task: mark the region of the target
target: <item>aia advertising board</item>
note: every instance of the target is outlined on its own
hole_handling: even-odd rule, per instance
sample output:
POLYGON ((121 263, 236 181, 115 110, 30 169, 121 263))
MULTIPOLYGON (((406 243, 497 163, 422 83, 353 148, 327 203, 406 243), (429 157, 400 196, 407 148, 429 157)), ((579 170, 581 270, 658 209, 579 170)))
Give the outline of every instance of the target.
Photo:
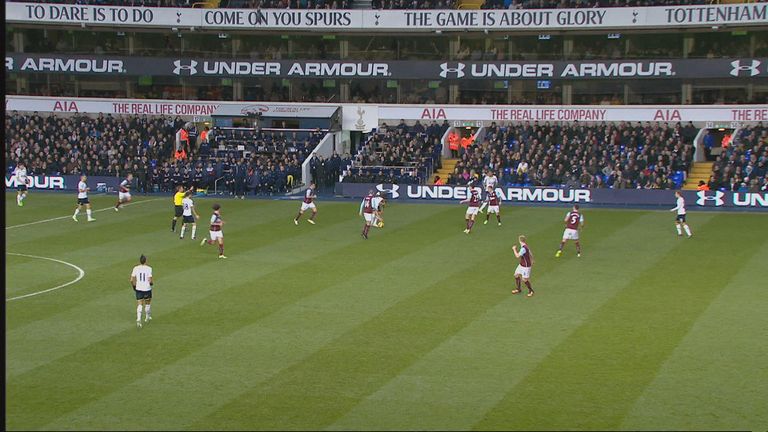
MULTIPOLYGON (((519 203, 527 205, 550 204, 584 204, 594 206, 617 207, 675 207, 674 190, 617 189, 583 189, 516 187, 500 187, 495 190, 503 202, 512 205, 519 203)), ((413 202, 436 200, 462 200, 467 198, 470 190, 467 186, 438 186, 381 184, 336 183, 336 194, 348 197, 363 197, 371 190, 381 193, 386 199, 413 202)), ((688 209, 718 209, 768 211, 768 191, 756 192, 688 191, 682 191, 688 209)), ((483 189, 475 187, 481 194, 483 189)))

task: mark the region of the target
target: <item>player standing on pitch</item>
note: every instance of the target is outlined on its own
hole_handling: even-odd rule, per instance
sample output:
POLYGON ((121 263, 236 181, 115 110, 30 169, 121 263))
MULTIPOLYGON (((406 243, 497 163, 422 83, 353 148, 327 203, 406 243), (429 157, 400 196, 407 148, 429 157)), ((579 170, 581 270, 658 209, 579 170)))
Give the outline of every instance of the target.
POLYGON ((209 231, 210 239, 206 238, 203 239, 200 244, 202 246, 207 243, 208 245, 218 244, 219 252, 218 259, 224 259, 228 258, 224 254, 223 226, 224 222, 221 216, 220 210, 221 206, 217 203, 212 206, 213 210, 213 213, 210 220, 210 227, 209 231))
POLYGON ((77 206, 74 213, 72 217, 75 222, 78 222, 77 217, 82 207, 86 209, 88 223, 96 220, 92 216, 92 211, 90 202, 88 196, 89 188, 86 183, 87 177, 86 175, 82 175, 78 184, 77 206))
POLYGON ((115 206, 115 211, 119 211, 120 206, 131 201, 130 189, 133 179, 133 174, 129 173, 124 180, 120 183, 119 188, 118 200, 115 206))
MULTIPOLYGON (((183 204, 182 202, 186 194, 183 185, 176 185, 176 191, 173 197, 174 209, 174 216, 172 220, 172 232, 175 232, 176 227, 178 218, 183 217, 183 204)), ((192 190, 190 187, 190 191, 192 190)))
POLYGON ((469 189, 471 190, 470 197, 464 200, 460 201, 460 204, 468 203, 469 204, 465 214, 466 228, 463 232, 466 234, 470 234, 475 221, 476 216, 479 210, 480 202, 480 197, 478 191, 474 188, 472 188, 470 183, 469 189))
POLYGON ((359 211, 359 215, 364 217, 365 223, 361 235, 364 239, 368 240, 368 233, 374 217, 373 198, 374 200, 373 190, 369 190, 368 195, 362 200, 359 211))
POLYGON ((15 177, 17 185, 17 205, 20 207, 24 205, 23 201, 26 197, 28 193, 28 179, 26 167, 23 163, 19 163, 17 167, 14 169, 13 176, 15 177))
POLYGON ((486 219, 483 224, 488 224, 491 212, 496 215, 498 226, 501 226, 500 211, 500 201, 498 195, 495 190, 492 186, 487 186, 487 192, 486 199, 484 205, 487 204, 488 208, 486 215, 486 219))
POLYGON ((382 228, 384 226, 383 215, 383 209, 386 204, 385 198, 381 196, 381 192, 377 192, 372 201, 374 211, 372 225, 378 228, 382 228))
POLYGON ((528 290, 527 297, 532 297, 534 293, 529 280, 532 267, 534 260, 532 253, 524 235, 520 235, 518 240, 520 244, 520 250, 517 249, 517 245, 513 245, 513 251, 515 255, 520 261, 514 273, 516 288, 512 292, 512 294, 517 294, 521 292, 521 281, 524 282, 528 290))
POLYGON ((581 249, 579 239, 579 230, 584 226, 584 218, 582 214, 580 214, 578 204, 575 204, 570 212, 566 214, 564 221, 566 225, 560 245, 559 249, 556 253, 555 257, 560 257, 564 246, 568 240, 574 240, 577 252, 577 257, 581 257, 581 249))
POLYGON ((311 182, 308 188, 305 192, 304 198, 300 209, 297 215, 294 220, 295 225, 298 225, 299 220, 303 214, 307 209, 312 209, 312 214, 308 220, 308 223, 315 224, 314 220, 317 213, 317 209, 315 203, 316 196, 315 191, 315 183, 311 182))
POLYGON ((677 199, 675 208, 669 210, 673 212, 677 211, 676 222, 676 228, 678 236, 682 236, 682 232, 681 228, 684 229, 688 237, 688 238, 692 237, 692 233, 689 227, 686 222, 686 216, 685 201, 680 191, 676 191, 675 195, 677 199))
POLYGON ((136 317, 136 324, 138 328, 142 327, 141 317, 143 308, 145 315, 145 322, 151 321, 151 312, 150 305, 152 297, 153 278, 152 273, 152 268, 146 264, 147 259, 145 255, 140 255, 140 264, 134 267, 131 274, 130 281, 135 293, 137 302, 136 317))
POLYGON ((196 240, 196 220, 200 218, 200 217, 195 208, 193 200, 191 199, 192 193, 191 191, 187 191, 183 200, 182 201, 182 205, 183 209, 182 214, 183 218, 183 222, 179 238, 182 239, 184 238, 186 228, 190 224, 192 224, 192 231, 191 236, 192 240, 196 240))

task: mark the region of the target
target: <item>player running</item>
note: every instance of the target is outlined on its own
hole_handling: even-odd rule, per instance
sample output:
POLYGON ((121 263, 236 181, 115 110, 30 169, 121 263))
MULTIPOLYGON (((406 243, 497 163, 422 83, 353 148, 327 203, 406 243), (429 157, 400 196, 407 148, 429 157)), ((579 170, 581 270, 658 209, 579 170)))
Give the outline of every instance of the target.
POLYGON ((72 219, 76 222, 78 221, 77 217, 83 207, 86 209, 87 217, 87 221, 91 222, 96 220, 92 216, 92 211, 90 202, 88 196, 89 188, 86 183, 87 177, 86 175, 81 175, 78 185, 77 205, 72 219))
POLYGON ((17 167, 14 169, 13 176, 15 177, 17 185, 17 204, 20 208, 24 205, 23 201, 26 197, 28 193, 28 179, 26 167, 23 163, 19 163, 17 167))
POLYGON ((368 195, 362 200, 359 211, 359 215, 364 217, 365 223, 361 235, 364 239, 368 240, 368 233, 371 225, 373 221, 374 215, 373 198, 374 200, 373 190, 369 190, 368 195))
POLYGON ((475 221, 476 216, 479 210, 480 202, 480 197, 478 191, 470 186, 471 190, 470 197, 464 200, 460 201, 460 204, 469 203, 467 210, 465 214, 465 218, 467 225, 466 229, 463 232, 466 234, 470 234, 475 221))
POLYGON ((382 228, 384 225, 382 214, 383 214, 383 209, 386 204, 385 198, 381 196, 381 192, 377 192, 372 201, 373 209, 374 209, 372 225, 378 228, 382 228))
POLYGON ((520 261, 514 273, 516 288, 512 292, 512 294, 517 294, 521 292, 521 281, 524 282, 528 290, 527 297, 532 297, 534 293, 529 280, 532 266, 534 263, 534 259, 532 253, 524 235, 520 235, 518 240, 520 244, 520 250, 517 249, 517 245, 513 245, 513 251, 515 255, 520 261))
POLYGON ((127 203, 131 201, 130 187, 131 187, 133 179, 133 174, 129 173, 124 180, 120 183, 119 188, 118 200, 114 208, 116 212, 119 211, 120 206, 127 203))
POLYGON ((562 240, 560 244, 559 249, 556 253, 555 257, 560 257, 562 254, 563 248, 568 240, 573 240, 575 243, 577 253, 577 257, 581 257, 581 249, 579 239, 579 230, 584 226, 584 217, 579 211, 579 205, 575 204, 570 212, 567 213, 564 220, 566 227, 564 231, 562 240))
POLYGON ((294 220, 295 225, 298 225, 300 219, 304 212, 308 209, 312 209, 312 215, 307 221, 312 224, 315 224, 314 218, 315 218, 317 213, 317 209, 315 203, 316 196, 315 191, 315 183, 311 182, 308 188, 305 192, 304 199, 298 214, 297 215, 294 220))
POLYGON ((183 222, 179 239, 183 239, 185 234, 186 229, 189 224, 192 224, 192 234, 191 236, 192 240, 196 240, 196 220, 200 217, 196 210, 193 200, 191 199, 192 193, 191 191, 187 191, 182 201, 182 209, 183 222))
POLYGON ((677 212, 676 221, 676 228, 678 236, 682 236, 682 232, 681 228, 684 229, 688 237, 688 238, 692 237, 692 233, 689 227, 686 222, 686 216, 685 201, 680 191, 676 191, 675 195, 677 199, 676 206, 669 211, 677 212))
MULTIPOLYGON (((172 232, 175 232, 176 227, 178 218, 183 217, 183 206, 182 202, 186 194, 183 185, 176 186, 176 191, 173 197, 174 209, 174 216, 172 220, 172 232)), ((191 187, 189 191, 193 190, 191 187)))
POLYGON ((488 205, 488 209, 486 214, 486 218, 483 224, 488 224, 491 213, 495 214, 499 226, 501 226, 500 209, 500 201, 498 195, 492 186, 487 186, 487 192, 486 199, 484 203, 488 205))
POLYGON ((218 244, 219 252, 218 259, 224 259, 228 258, 224 254, 223 226, 224 222, 221 216, 220 205, 215 203, 212 207, 214 210, 210 220, 210 224, 209 233, 210 239, 206 238, 203 239, 200 244, 202 246, 207 243, 208 245, 218 244))
POLYGON ((145 255, 140 255, 140 264, 135 266, 132 271, 130 279, 131 284, 135 292, 137 302, 136 317, 136 322, 137 328, 142 328, 141 316, 143 307, 145 315, 145 322, 148 322, 152 319, 150 305, 152 297, 153 278, 152 273, 152 268, 146 264, 147 259, 145 255))

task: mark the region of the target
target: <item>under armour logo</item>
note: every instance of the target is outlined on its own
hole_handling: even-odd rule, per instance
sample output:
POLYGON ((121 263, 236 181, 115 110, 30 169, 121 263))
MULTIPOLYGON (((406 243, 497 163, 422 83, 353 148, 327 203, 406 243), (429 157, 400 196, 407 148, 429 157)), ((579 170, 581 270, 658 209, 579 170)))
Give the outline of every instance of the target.
POLYGON ((187 70, 189 75, 193 75, 197 73, 196 67, 198 62, 194 60, 190 60, 190 65, 183 65, 181 60, 177 60, 173 63, 175 67, 173 73, 177 75, 181 75, 181 70, 187 70))
POLYGON ((398 198, 400 196, 399 192, 397 192, 399 189, 399 185, 393 184, 390 189, 385 188, 383 184, 378 184, 376 187, 377 190, 381 192, 385 192, 390 193, 391 197, 394 199, 398 198))
POLYGON ((720 191, 716 191, 713 196, 707 195, 706 190, 697 192, 698 197, 697 201, 697 205, 702 206, 706 206, 708 201, 714 201, 714 206, 721 206, 725 204, 723 198, 725 193, 720 191))
POLYGON ((762 64, 759 60, 751 60, 748 64, 742 65, 742 60, 736 60, 731 62, 732 68, 730 74, 735 77, 746 75, 752 77, 760 74, 759 66, 762 64), (741 74, 743 70, 746 74, 741 74))
POLYGON ((439 75, 443 78, 448 78, 448 73, 452 73, 455 74, 455 78, 461 78, 465 76, 465 74, 463 71, 466 65, 462 63, 457 63, 457 67, 453 68, 449 68, 448 63, 443 63, 439 66, 441 67, 441 71, 439 75))

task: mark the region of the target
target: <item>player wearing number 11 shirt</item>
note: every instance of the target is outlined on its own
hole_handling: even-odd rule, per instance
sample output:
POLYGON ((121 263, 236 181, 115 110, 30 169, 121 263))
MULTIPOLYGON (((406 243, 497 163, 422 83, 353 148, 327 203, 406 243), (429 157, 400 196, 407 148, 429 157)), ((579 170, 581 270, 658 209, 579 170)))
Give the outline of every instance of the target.
POLYGON ((564 221, 565 221, 566 227, 564 231, 563 236, 559 249, 556 253, 556 257, 560 257, 562 254, 563 248, 568 240, 574 240, 577 252, 577 257, 581 257, 581 249, 579 239, 579 230, 584 226, 584 217, 579 211, 579 206, 576 204, 570 212, 566 214, 564 221))

